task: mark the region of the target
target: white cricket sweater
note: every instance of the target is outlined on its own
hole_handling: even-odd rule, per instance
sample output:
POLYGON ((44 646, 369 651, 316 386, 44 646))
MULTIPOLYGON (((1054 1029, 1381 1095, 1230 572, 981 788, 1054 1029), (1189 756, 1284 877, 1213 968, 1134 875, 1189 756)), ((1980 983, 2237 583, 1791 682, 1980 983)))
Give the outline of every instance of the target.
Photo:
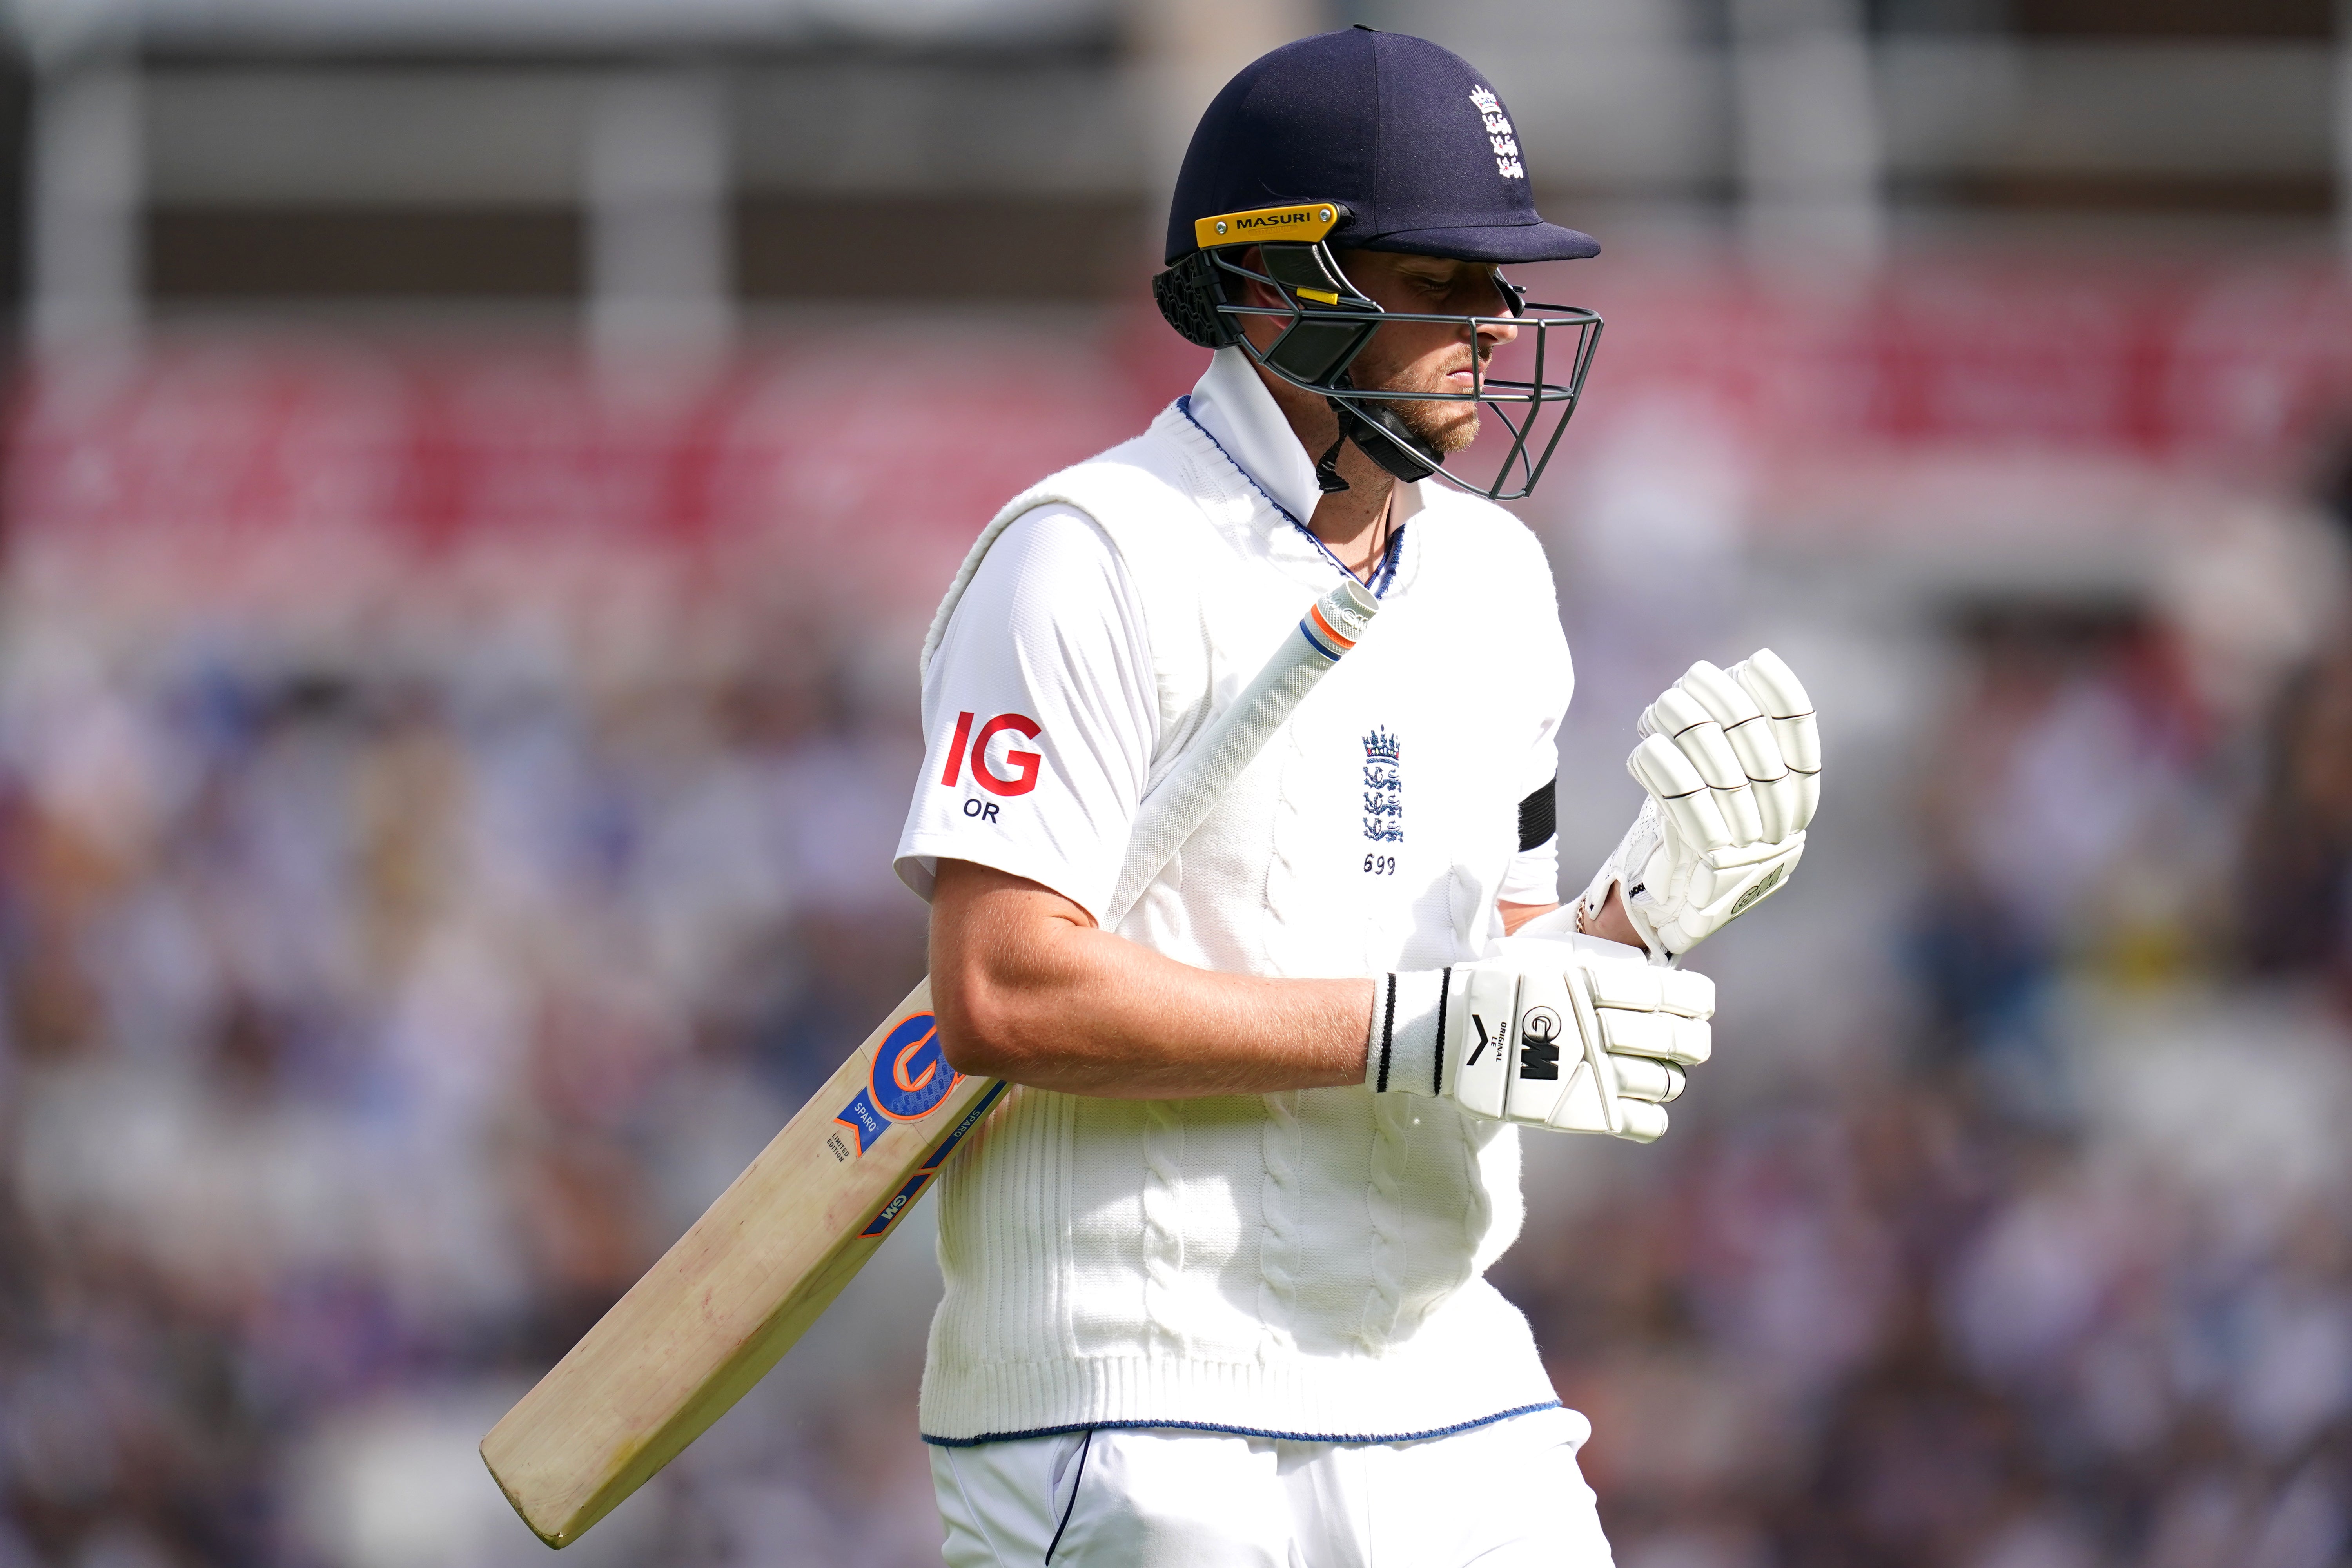
MULTIPOLYGON (((1524 1318, 1482 1278, 1521 1224, 1517 1131, 1426 1098, 1344 1088, 1193 1100, 1129 1101, 1022 1089, 950 1167, 940 1184, 940 1251, 947 1291, 932 1325, 920 1403, 926 1438, 957 1444, 1101 1425, 1191 1426, 1330 1440, 1418 1437, 1556 1403, 1524 1318)), ((1038 880, 1101 914, 1137 801, 1268 658, 1340 568, 1292 515, 1312 506, 1312 467, 1244 359, 1231 350, 1141 437, 1051 478, 1010 505, 982 536, 941 609, 926 649, 925 720, 931 750, 899 851, 900 874, 926 894, 938 858, 970 859, 1038 880)), ((1414 491, 1371 630, 1312 693, 1118 928, 1121 935, 1202 968, 1277 976, 1355 976, 1440 966, 1475 956, 1493 932, 1496 899, 1549 900, 1551 849, 1519 856, 1517 805, 1555 772, 1554 733, 1573 686, 1547 563, 1534 537, 1504 510, 1427 481, 1414 491)))

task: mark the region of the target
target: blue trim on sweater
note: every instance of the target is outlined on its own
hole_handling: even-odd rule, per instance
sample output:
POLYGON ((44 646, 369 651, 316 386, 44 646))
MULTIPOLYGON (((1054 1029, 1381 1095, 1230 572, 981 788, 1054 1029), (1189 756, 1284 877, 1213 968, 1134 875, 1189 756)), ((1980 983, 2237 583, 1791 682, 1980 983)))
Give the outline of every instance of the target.
POLYGON ((1564 1408, 1558 1399, 1522 1406, 1440 1428, 1396 1434, 1323 1434, 1284 1431, 1180 1420, 1126 1420, 1081 1423, 1028 1430, 986 1434, 975 1437, 952 1439, 923 1434, 920 1438, 928 1445, 947 1447, 966 1447, 1096 1430, 1155 1429, 1196 1431, 1289 1441, 1352 1445, 1413 1442, 1445 1436, 1539 1411, 1564 1408))
MULTIPOLYGON (((1190 412, 1190 394, 1180 395, 1173 405, 1192 425, 1273 509, 1307 537, 1335 568, 1352 580, 1362 581, 1340 562, 1325 542, 1260 484, 1190 412)), ((1401 524, 1392 531, 1381 563, 1365 584, 1376 598, 1383 597, 1387 587, 1392 584, 1399 560, 1405 525, 1401 524)))

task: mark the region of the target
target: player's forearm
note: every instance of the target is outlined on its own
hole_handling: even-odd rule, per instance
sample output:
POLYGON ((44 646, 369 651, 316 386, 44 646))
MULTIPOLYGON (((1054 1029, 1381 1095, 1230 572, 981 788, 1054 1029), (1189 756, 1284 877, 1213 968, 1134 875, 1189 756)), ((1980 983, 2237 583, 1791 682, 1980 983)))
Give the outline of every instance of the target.
POLYGON ((1579 930, 1587 934, 1637 948, 1644 945, 1625 910, 1621 889, 1612 886, 1601 910, 1596 914, 1587 910, 1580 913, 1579 930))
POLYGON ((1515 934, 1522 925, 1559 907, 1557 902, 1535 903, 1520 903, 1503 900, 1498 902, 1497 907, 1506 936, 1515 934))
POLYGON ((1081 908, 1033 883, 976 866, 943 862, 933 905, 931 953, 934 1004, 949 1060, 956 1068, 1064 1092, 1118 1098, 1181 1098, 1352 1084, 1362 1081, 1373 983, 1368 979, 1280 980, 1210 972, 1181 963, 1096 928, 1081 908))

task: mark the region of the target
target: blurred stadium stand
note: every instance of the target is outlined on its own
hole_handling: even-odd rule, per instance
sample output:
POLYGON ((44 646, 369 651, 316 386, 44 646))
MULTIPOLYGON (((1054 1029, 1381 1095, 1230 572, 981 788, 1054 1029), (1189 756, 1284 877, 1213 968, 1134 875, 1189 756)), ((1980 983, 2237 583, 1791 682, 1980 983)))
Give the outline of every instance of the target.
MULTIPOLYGON (((1626 819, 1632 715, 1691 659, 1774 645, 1814 682, 1835 760, 1830 803, 1798 887, 1701 955, 1723 985, 1720 1049, 1654 1150, 1530 1140, 1528 1231, 1497 1271, 1598 1433, 1585 1458, 1626 1568, 2335 1568, 2352 1557, 2352 25, 2331 0, 16 0, 0 79, 0 284, 15 330, 0 525, 0 1568, 484 1568, 540 1559, 471 1451, 487 1424, 723 1184, 922 964, 922 912, 886 864, 918 756, 911 653, 954 561, 1004 496, 1133 429, 1200 365, 1145 308, 1167 182, 1196 109, 1238 64, 1290 36, 1351 20, 1427 34, 1495 69, 1553 216, 1601 233, 1605 256, 1528 279, 1609 318, 1590 397, 1526 517, 1552 550, 1580 684, 1562 745, 1565 862, 1580 875, 1626 819)), ((769 1384, 566 1558, 645 1566, 937 1561, 911 1389, 937 1279, 919 1241, 896 1243, 769 1384)))
MULTIPOLYGON (((1126 298, 1148 266, 1159 192, 1201 83, 1255 46, 1316 24, 1310 7, 1122 6, 1101 0, 967 0, 909 7, 717 0, 665 6, 156 1, 118 5, 26 0, 16 71, 43 83, 30 127, 58 289, 123 289, 165 310, 233 301, 407 300, 570 302, 624 282, 603 229, 631 225, 648 200, 707 204, 703 257, 670 246, 682 284, 754 302, 813 299, 1126 298)), ((1761 247, 1817 266, 1825 249, 1873 251, 1902 234, 2111 231, 2182 243, 2323 237, 2338 205, 2341 50, 2327 0, 1620 0, 1570 6, 1512 0, 1441 6, 1360 4, 1351 18, 1433 33, 1493 63, 1539 177, 1580 212, 1712 227, 1741 216, 1761 247)))

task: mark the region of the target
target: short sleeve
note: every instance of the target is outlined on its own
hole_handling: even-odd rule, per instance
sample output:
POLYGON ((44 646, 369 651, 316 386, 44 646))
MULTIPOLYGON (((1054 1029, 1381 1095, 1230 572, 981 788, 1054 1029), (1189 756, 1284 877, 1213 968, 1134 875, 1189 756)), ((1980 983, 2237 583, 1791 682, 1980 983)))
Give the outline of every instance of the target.
MULTIPOLYGON (((1559 764, 1559 729, 1574 691, 1574 671, 1564 635, 1560 630, 1556 604, 1549 602, 1549 575, 1543 579, 1549 614, 1533 620, 1538 630, 1534 647, 1528 651, 1528 688, 1534 700, 1533 732, 1519 768, 1528 793, 1555 790, 1559 764)), ((1550 903, 1559 900, 1559 847, 1555 816, 1551 830, 1532 845, 1522 845, 1510 862, 1497 892, 1498 901, 1521 904, 1550 903)))
POLYGON ((1159 739, 1157 689, 1143 616, 1120 558, 1101 529, 1076 509, 1055 504, 1024 514, 999 535, 959 600, 926 674, 921 699, 927 752, 894 864, 902 880, 928 900, 941 858, 968 860, 1035 881, 1104 917, 1159 739))
POLYGON ((1549 903, 1559 901, 1559 857, 1557 833, 1539 846, 1516 853, 1496 894, 1499 901, 1517 904, 1549 903))

